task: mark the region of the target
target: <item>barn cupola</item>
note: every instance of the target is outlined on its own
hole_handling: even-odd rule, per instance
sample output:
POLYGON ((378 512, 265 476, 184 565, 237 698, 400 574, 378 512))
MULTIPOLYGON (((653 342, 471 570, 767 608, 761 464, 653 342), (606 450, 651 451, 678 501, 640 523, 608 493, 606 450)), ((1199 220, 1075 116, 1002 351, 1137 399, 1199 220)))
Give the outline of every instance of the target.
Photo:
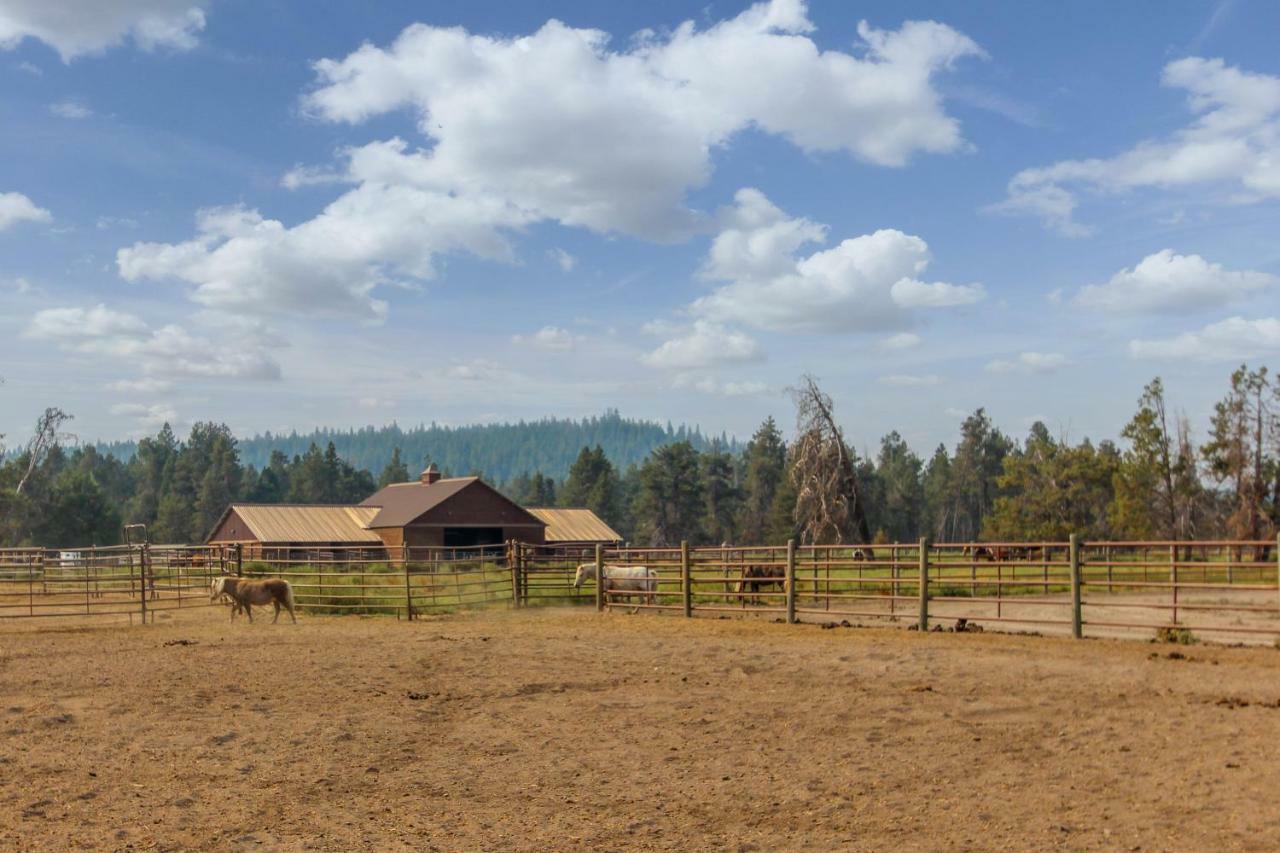
POLYGON ((433 462, 424 469, 420 475, 420 482, 425 485, 431 485, 440 479, 440 474, 436 465, 433 462))

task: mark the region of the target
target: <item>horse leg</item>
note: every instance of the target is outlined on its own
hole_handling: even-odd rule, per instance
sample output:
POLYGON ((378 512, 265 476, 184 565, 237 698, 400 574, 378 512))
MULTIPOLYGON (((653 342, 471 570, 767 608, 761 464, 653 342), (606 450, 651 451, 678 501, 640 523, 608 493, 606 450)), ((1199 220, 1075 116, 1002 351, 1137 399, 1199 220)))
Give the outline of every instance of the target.
POLYGON ((242 608, 248 617, 250 623, 254 622, 253 621, 252 612, 252 605, 246 600, 241 603, 242 608))
POLYGON ((272 624, 276 624, 278 620, 279 615, 281 608, 280 603, 277 599, 273 599, 274 613, 272 624))

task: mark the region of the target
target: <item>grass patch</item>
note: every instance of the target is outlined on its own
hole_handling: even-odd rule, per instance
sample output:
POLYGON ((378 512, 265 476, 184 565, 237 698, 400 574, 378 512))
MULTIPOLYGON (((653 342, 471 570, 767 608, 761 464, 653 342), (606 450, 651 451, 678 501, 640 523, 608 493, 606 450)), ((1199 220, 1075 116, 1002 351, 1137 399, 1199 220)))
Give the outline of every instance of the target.
POLYGON ((1170 627, 1166 626, 1158 629, 1156 633, 1156 640, 1157 642, 1181 645, 1190 645, 1198 642, 1190 629, 1183 627, 1170 627))

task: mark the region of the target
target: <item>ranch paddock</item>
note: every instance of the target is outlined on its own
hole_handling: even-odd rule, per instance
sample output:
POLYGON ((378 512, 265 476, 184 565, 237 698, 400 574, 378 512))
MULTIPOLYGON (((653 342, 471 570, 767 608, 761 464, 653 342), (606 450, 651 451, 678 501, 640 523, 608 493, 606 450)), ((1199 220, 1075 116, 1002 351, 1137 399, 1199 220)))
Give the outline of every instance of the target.
POLYGON ((897 628, 855 629, 776 624, 764 619, 685 619, 550 607, 478 611, 418 619, 301 614, 298 624, 228 621, 225 607, 183 611, 146 626, 35 620, 0 625, 0 847, 180 849, 830 849, 1280 849, 1280 765, 1274 759, 1280 712, 1280 652, 1263 649, 982 634, 922 634, 897 628))

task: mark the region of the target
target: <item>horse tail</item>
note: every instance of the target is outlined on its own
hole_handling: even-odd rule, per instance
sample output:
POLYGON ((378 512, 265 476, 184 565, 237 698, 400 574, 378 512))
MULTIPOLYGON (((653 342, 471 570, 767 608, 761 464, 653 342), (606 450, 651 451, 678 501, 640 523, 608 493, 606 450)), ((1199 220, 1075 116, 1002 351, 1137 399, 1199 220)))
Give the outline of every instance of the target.
POLYGON ((293 590, 291 584, 286 580, 282 580, 284 587, 284 596, 287 606, 291 612, 295 604, 293 590))

